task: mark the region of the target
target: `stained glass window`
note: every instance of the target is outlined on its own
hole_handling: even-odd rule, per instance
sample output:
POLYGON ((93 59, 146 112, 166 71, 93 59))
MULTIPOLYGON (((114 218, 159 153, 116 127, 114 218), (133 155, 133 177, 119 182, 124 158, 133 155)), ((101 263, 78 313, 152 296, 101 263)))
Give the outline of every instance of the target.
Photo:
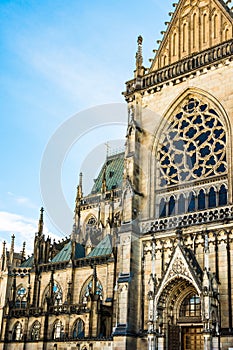
POLYGON ((73 330, 73 338, 83 338, 84 336, 84 324, 83 320, 79 319, 75 322, 75 324, 73 330))
MULTIPOLYGON (((87 301, 89 297, 92 292, 93 280, 93 278, 90 278, 84 285, 82 289, 81 296, 81 302, 85 304, 87 301)), ((96 283, 96 295, 99 295, 101 299, 102 297, 103 288, 99 280, 97 280, 96 283)))
POLYGON ((12 336, 12 340, 17 341, 21 340, 23 335, 22 330, 22 324, 19 322, 17 322, 14 327, 13 329, 12 336))
POLYGON ((17 291, 16 295, 17 294, 15 303, 15 307, 18 308, 26 308, 27 302, 27 292, 25 287, 21 286, 19 287, 18 287, 17 291))
POLYGON ((61 321, 59 320, 57 320, 54 324, 53 329, 53 333, 52 338, 55 339, 63 339, 64 337, 64 327, 61 321))
POLYGON ((185 298, 180 308, 180 317, 197 317, 201 316, 201 304, 200 297, 197 295, 189 295, 189 296, 185 298))
POLYGON ((31 332, 31 340, 39 340, 40 338, 40 334, 41 324, 37 321, 35 321, 32 327, 31 332))

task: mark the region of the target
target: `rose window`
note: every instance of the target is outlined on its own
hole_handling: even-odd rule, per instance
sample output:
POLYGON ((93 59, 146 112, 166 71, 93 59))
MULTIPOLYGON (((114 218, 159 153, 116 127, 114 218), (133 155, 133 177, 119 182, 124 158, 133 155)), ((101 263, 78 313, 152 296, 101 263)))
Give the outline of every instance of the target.
POLYGON ((167 130, 163 135, 158 151, 159 171, 159 186, 161 187, 174 185, 214 176, 226 174, 227 170, 226 153, 226 133, 222 123, 217 112, 211 105, 196 98, 190 98, 180 109, 180 110, 173 118, 167 130))

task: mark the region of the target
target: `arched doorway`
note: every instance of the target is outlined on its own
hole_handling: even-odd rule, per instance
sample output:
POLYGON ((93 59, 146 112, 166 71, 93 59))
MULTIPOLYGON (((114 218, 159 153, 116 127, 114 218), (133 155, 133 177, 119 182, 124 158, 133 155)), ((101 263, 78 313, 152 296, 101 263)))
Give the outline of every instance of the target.
POLYGON ((198 294, 192 292, 185 297, 180 307, 179 314, 178 323, 181 328, 181 350, 196 350, 203 349, 204 341, 202 333, 203 329, 201 323, 200 325, 201 319, 201 300, 198 294))
POLYGON ((180 277, 176 277, 167 284, 160 295, 158 300, 157 307, 158 323, 157 328, 162 337, 158 337, 158 345, 167 350, 203 350, 204 348, 203 326, 201 314, 201 302, 200 293, 190 281, 180 277))

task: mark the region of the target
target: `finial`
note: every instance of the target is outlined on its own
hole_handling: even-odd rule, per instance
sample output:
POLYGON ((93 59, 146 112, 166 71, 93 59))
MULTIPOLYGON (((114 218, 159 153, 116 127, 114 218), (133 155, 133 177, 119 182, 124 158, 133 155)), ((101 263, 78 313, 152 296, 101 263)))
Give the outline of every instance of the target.
POLYGON ((79 186, 82 187, 82 180, 83 176, 82 172, 80 172, 79 177, 79 186))
POLYGON ((79 185, 77 187, 77 195, 76 202, 80 202, 78 201, 83 197, 82 184, 83 175, 82 172, 80 172, 79 177, 79 185))
POLYGON ((137 40, 138 48, 136 55, 136 65, 137 69, 142 67, 143 62, 142 51, 142 47, 143 39, 141 35, 139 35, 137 40))
POLYGON ((205 244, 204 242, 205 252, 207 252, 209 251, 209 244, 208 231, 206 230, 204 234, 204 238, 205 244))
POLYGON ((179 229, 176 231, 176 235, 178 240, 178 245, 182 245, 183 243, 182 231, 183 230, 179 229))
POLYGON ((106 183, 106 172, 107 164, 105 164, 105 165, 102 178, 102 186, 101 190, 102 194, 106 192, 107 188, 106 183))
POLYGON ((6 268, 6 261, 7 263, 6 254, 6 241, 3 241, 3 248, 1 260, 1 269, 3 272, 6 268))
POLYGON ((93 244, 91 238, 90 231, 88 231, 87 238, 85 245, 85 252, 86 256, 89 255, 92 250, 93 246, 93 244))
POLYGON ((23 242, 22 253, 22 260, 25 260, 25 252, 26 242, 23 242))
POLYGON ((11 237, 11 252, 14 252, 14 244, 15 240, 15 236, 14 233, 11 237))
POLYGON ((38 225, 38 233, 41 235, 43 231, 43 215, 44 209, 45 208, 41 207, 40 212, 40 217, 38 225))
POLYGON ((4 239, 3 244, 3 248, 2 255, 5 256, 6 250, 6 242, 4 239))
POLYGON ((106 149, 106 158, 108 158, 110 153, 110 148, 111 148, 109 144, 109 142, 107 142, 105 143, 106 149))

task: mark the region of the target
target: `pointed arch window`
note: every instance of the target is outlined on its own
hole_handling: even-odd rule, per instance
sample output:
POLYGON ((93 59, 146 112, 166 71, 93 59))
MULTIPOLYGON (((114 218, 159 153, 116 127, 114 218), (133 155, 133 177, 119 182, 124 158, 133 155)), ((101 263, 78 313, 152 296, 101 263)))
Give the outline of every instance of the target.
POLYGON ((226 205, 227 203, 227 190, 225 185, 222 185, 219 192, 219 205, 222 206, 226 205))
MULTIPOLYGON (((81 291, 80 298, 80 302, 84 304, 87 304, 88 300, 89 300, 90 296, 93 292, 94 288, 93 283, 93 276, 91 276, 84 284, 81 291)), ((95 288, 95 295, 98 295, 102 300, 103 293, 103 289, 102 285, 98 279, 97 279, 95 283, 96 283, 95 288)))
POLYGON ((187 50, 187 23, 184 23, 183 26, 183 52, 186 52, 187 50))
POLYGON ((215 109, 208 103, 195 98, 191 98, 182 105, 174 116, 169 126, 162 136, 162 139, 159 145, 157 154, 160 171, 160 187, 172 186, 181 183, 185 183, 199 179, 203 179, 211 176, 227 174, 226 149, 226 133, 223 125, 215 109))
POLYGON ((198 210, 204 210, 206 207, 206 198, 204 190, 202 190, 204 189, 200 190, 198 197, 198 210))
POLYGON ((174 32, 172 41, 173 49, 173 56, 176 56, 177 54, 177 34, 175 33, 174 32))
POLYGON ((197 23, 197 15, 198 14, 194 13, 193 18, 193 48, 196 48, 197 46, 197 26, 198 28, 197 23))
POLYGON ((230 36, 229 34, 229 30, 227 27, 225 30, 225 34, 224 32, 225 36, 225 41, 227 41, 228 40, 230 36))
POLYGON ((165 217, 166 215, 166 203, 164 199, 165 198, 162 198, 159 205, 159 217, 165 217))
POLYGON ((208 19, 207 14, 204 14, 203 17, 203 43, 206 43, 207 41, 207 33, 208 23, 208 19))
POLYGON ((73 338, 84 338, 84 331, 85 325, 83 320, 79 318, 75 323, 73 329, 73 335, 72 333, 73 338))
POLYGON ((218 15, 216 14, 214 14, 213 19, 213 31, 214 39, 217 39, 218 37, 218 15))
POLYGON ((16 322, 16 323, 13 328, 12 335, 12 340, 14 341, 18 341, 22 340, 23 333, 22 330, 22 324, 20 322, 16 322))
POLYGON ((156 194, 156 203, 157 213, 159 217, 173 216, 177 214, 190 213, 196 210, 203 210, 221 205, 227 205, 227 198, 226 189, 222 188, 221 193, 217 193, 214 189, 215 178, 221 176, 225 182, 227 178, 228 169, 227 158, 227 137, 225 125, 220 116, 221 112, 211 101, 200 95, 193 95, 189 94, 175 110, 165 128, 161 133, 160 141, 157 147, 156 153, 157 163, 156 184, 155 188, 156 194), (165 197, 169 200, 165 204, 165 197), (180 191, 183 192, 181 196, 180 191))
POLYGON ((200 298, 198 295, 194 294, 187 296, 182 303, 180 309, 180 317, 200 317, 201 315, 201 303, 200 298))
POLYGON ((175 203, 176 205, 175 201, 175 197, 173 196, 172 196, 169 201, 168 206, 168 215, 170 216, 175 214, 175 203))
POLYGON ((61 321, 60 320, 56 320, 58 321, 55 321, 53 328, 52 339, 63 339, 64 337, 64 327, 61 321))
POLYGON ((55 282, 53 286, 53 293, 54 305, 56 305, 57 306, 62 304, 62 290, 59 284, 55 282))
POLYGON ((216 193, 214 187, 211 187, 210 192, 209 190, 208 206, 209 208, 213 208, 216 207, 216 193))
POLYGON ((17 289, 15 305, 16 308, 26 308, 27 304, 27 292, 25 287, 21 285, 17 289))
POLYGON ((191 212, 195 211, 195 196, 193 192, 192 191, 189 195, 188 200, 188 212, 191 212))
MULTIPOLYGON (((59 284, 55 281, 54 281, 53 285, 52 296, 53 300, 52 300, 54 305, 57 306, 62 305, 63 294, 62 289, 59 284)), ((51 285, 49 284, 46 288, 44 292, 42 300, 42 304, 45 304, 47 298, 50 298, 51 294, 51 285)))
POLYGON ((38 340, 40 339, 40 335, 41 325, 38 321, 35 321, 32 326, 31 331, 31 340, 38 340))
POLYGON ((183 194, 181 194, 178 200, 178 214, 182 214, 185 213, 185 198, 183 194))

